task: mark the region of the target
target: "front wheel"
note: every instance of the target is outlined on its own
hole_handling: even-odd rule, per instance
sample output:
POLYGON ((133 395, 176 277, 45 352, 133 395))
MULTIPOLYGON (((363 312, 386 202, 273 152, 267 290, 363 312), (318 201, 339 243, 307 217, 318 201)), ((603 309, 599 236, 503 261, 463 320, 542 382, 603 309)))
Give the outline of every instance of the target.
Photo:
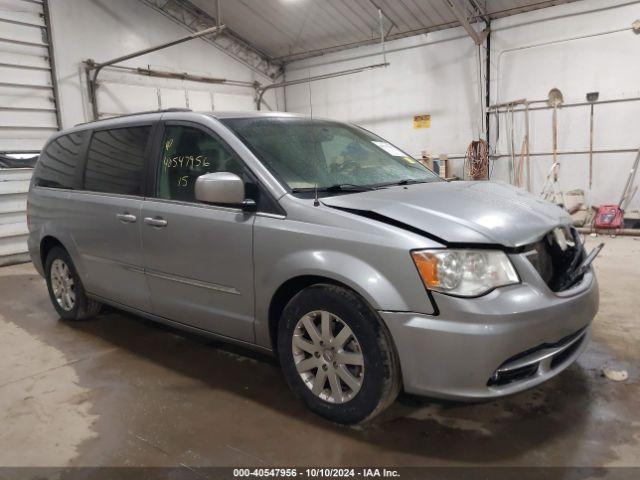
POLYGON ((324 284, 308 287, 292 298, 285 308, 279 325, 278 342, 278 351, 285 378, 293 391, 300 396, 312 411, 332 421, 349 424, 361 422, 377 415, 394 401, 400 389, 400 377, 397 357, 389 332, 376 313, 354 292, 342 287, 324 284))

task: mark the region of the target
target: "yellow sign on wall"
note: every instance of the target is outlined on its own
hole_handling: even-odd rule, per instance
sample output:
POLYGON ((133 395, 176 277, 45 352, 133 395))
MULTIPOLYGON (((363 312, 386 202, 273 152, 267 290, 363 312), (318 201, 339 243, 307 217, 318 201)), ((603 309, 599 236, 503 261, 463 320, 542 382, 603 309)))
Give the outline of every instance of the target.
POLYGON ((413 127, 414 129, 425 128, 429 128, 431 123, 431 116, 427 114, 423 114, 425 115, 418 115, 414 116, 413 121, 413 127))

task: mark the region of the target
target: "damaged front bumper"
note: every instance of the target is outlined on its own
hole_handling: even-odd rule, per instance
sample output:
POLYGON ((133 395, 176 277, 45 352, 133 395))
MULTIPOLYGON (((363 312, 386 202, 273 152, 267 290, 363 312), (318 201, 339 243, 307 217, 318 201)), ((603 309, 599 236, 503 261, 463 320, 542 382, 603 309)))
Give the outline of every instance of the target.
POLYGON ((561 292, 553 292, 523 253, 509 255, 521 277, 522 284, 497 289, 480 298, 459 298, 432 293, 440 314, 431 315, 403 312, 380 312, 393 337, 399 355, 405 391, 415 394, 452 399, 467 400, 491 398, 515 393, 542 383, 568 367, 580 354, 588 344, 590 324, 598 310, 599 296, 597 281, 592 269, 588 270, 577 284, 561 292))

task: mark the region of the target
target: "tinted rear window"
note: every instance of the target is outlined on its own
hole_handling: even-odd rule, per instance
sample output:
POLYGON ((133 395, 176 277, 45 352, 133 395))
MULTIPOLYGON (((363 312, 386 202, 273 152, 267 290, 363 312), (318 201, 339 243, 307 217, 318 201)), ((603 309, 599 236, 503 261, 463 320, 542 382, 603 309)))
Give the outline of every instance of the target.
POLYGON ((151 126, 142 126, 98 131, 93 134, 87 157, 84 186, 86 190, 93 191, 119 194, 138 195, 142 194, 142 183, 144 175, 144 166, 145 152, 151 130, 151 126))
POLYGON ((89 135, 89 131, 82 131, 61 136, 49 143, 41 155, 35 175, 35 184, 39 186, 55 188, 71 189, 75 187, 75 177, 78 165, 81 165, 85 142, 89 135))

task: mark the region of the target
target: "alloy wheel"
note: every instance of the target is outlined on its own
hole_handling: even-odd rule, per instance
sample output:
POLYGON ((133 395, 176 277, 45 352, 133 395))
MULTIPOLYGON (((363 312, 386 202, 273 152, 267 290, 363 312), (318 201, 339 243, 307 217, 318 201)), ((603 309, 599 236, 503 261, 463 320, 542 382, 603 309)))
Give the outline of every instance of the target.
POLYGON ((50 277, 53 294, 59 306, 66 311, 71 311, 75 306, 76 301, 75 288, 75 283, 69 266, 61 259, 57 258, 52 262, 50 272, 50 277))
POLYGON ((297 322, 292 339, 292 349, 294 361, 297 371, 306 386, 318 397, 328 402, 338 404, 347 402, 356 396, 361 389, 364 376, 364 359, 359 342, 350 327, 337 316, 324 310, 308 312, 297 322))

